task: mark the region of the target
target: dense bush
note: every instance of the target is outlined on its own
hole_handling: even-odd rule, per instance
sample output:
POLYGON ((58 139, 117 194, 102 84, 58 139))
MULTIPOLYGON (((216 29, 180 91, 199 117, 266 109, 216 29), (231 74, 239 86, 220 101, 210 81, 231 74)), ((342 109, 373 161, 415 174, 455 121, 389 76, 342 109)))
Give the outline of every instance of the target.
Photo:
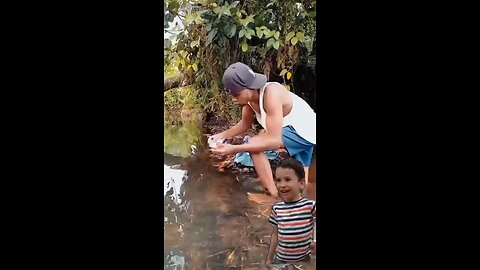
POLYGON ((164 28, 172 34, 169 39, 164 39, 164 55, 165 67, 171 74, 175 71, 184 75, 193 83, 196 90, 196 100, 204 112, 212 112, 232 119, 238 117, 239 109, 234 106, 224 91, 221 80, 224 70, 231 64, 238 61, 248 64, 256 71, 281 80, 290 91, 293 86, 292 82, 296 69, 296 64, 305 60, 312 53, 315 40, 315 1, 276 0, 272 1, 258 0, 232 1, 212 0, 196 1, 166 0, 164 4, 165 21, 164 28), (178 26, 169 31, 167 26, 175 18, 180 18, 183 25, 178 26))

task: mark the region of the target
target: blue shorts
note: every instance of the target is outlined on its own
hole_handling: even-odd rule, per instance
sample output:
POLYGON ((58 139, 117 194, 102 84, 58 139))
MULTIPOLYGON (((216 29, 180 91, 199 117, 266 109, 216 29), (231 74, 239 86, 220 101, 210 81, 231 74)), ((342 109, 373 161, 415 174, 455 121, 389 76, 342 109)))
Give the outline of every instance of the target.
POLYGON ((282 130, 282 140, 285 147, 291 157, 301 162, 304 167, 309 167, 311 163, 314 149, 315 145, 302 138, 295 130, 292 126, 285 126, 282 130))

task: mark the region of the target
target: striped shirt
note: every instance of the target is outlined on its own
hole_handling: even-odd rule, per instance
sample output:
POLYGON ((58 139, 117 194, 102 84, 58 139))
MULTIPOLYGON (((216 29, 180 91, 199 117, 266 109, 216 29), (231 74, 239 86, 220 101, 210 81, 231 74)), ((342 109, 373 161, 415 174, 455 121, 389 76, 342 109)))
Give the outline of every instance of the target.
POLYGON ((297 262, 306 258, 311 253, 310 246, 313 239, 313 219, 316 215, 316 201, 303 198, 295 202, 280 202, 273 205, 269 220, 271 224, 277 227, 278 235, 278 245, 276 251, 276 257, 280 260, 286 262, 297 262))

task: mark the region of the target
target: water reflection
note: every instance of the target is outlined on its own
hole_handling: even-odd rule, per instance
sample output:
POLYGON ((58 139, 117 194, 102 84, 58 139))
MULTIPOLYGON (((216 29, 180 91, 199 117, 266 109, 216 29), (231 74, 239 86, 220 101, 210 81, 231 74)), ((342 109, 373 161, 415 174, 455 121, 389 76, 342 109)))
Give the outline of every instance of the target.
MULTIPOLYGON (((170 166, 164 165, 164 235, 181 239, 184 235, 183 227, 184 223, 183 216, 185 212, 185 208, 182 205, 182 184, 187 178, 187 170, 174 169, 170 166)), ((165 253, 164 255, 165 269, 184 269, 185 261, 182 250, 177 247, 179 246, 174 244, 167 247, 165 245, 168 241, 165 241, 164 246, 165 253)))
POLYGON ((169 196, 171 200, 177 204, 181 204, 180 191, 183 181, 185 181, 187 177, 187 171, 179 169, 172 169, 170 166, 164 165, 164 197, 169 196))
POLYGON ((183 122, 177 125, 164 125, 164 152, 176 156, 185 158, 190 156, 195 153, 197 144, 199 144, 203 134, 197 123, 193 121, 183 122))
MULTIPOLYGON (((198 134, 196 145, 199 152, 192 155, 190 145, 188 157, 180 157, 177 152, 172 149, 164 154, 164 269, 266 269, 263 265, 268 251, 268 245, 272 228, 266 219, 270 206, 263 206, 249 201, 247 195, 234 175, 217 172, 208 159, 203 144, 201 131, 188 131, 192 134, 198 134)), ((179 133, 181 128, 172 128, 167 131, 177 133, 168 135, 170 140, 184 138, 179 133)), ((180 143, 171 141, 172 145, 180 145, 180 143)), ((313 269, 307 267, 301 269, 313 269)))
POLYGON ((170 251, 167 256, 165 265, 164 269, 168 270, 172 270, 185 269, 185 257, 184 257, 180 255, 174 255, 174 253, 170 251))

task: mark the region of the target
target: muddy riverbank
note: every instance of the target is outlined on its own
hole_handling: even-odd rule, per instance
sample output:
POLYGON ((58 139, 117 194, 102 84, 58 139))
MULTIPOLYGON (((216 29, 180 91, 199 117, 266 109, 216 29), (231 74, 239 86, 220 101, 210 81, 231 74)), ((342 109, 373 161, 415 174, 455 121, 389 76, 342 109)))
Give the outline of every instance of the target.
MULTIPOLYGON (((208 135, 228 128, 228 123, 212 120, 206 123, 210 130, 205 129, 205 125, 190 122, 174 124, 167 124, 164 130, 164 245, 164 269, 267 269, 264 265, 268 250, 272 228, 267 219, 272 205, 275 200, 259 191, 255 191, 255 185, 245 185, 257 176, 252 168, 244 167, 234 163, 232 157, 222 157, 212 156, 207 150, 206 140, 208 135)), ((233 138, 230 143, 241 143, 244 137, 233 138)), ((300 269, 314 269, 314 264, 302 265, 300 269)), ((280 161, 278 159, 271 162, 273 167, 280 161)), ((286 153, 282 153, 279 159, 287 157, 286 153)))

